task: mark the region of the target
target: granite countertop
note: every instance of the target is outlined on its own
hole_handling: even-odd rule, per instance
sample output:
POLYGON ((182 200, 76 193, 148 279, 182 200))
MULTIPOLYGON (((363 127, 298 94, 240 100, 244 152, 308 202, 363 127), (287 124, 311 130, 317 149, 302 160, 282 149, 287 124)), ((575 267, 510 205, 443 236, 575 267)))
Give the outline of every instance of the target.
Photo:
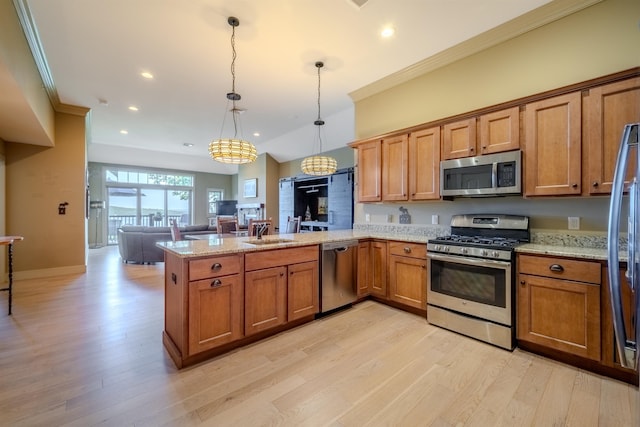
MULTIPOLYGON (((219 237, 213 234, 208 240, 188 240, 173 242, 157 242, 157 246, 166 251, 182 258, 186 258, 276 249, 319 244, 344 240, 374 238, 426 244, 429 239, 449 234, 449 227, 434 226, 386 224, 354 224, 354 230, 321 231, 305 233, 269 235, 262 238, 265 242, 274 241, 278 242, 256 245, 248 242, 255 241, 255 237, 219 237)), ((516 248, 516 253, 537 254, 601 261, 607 261, 607 241, 604 233, 569 233, 561 231, 532 230, 531 237, 532 243, 522 244, 516 248)), ((621 239, 620 262, 627 262, 626 239, 621 239)))

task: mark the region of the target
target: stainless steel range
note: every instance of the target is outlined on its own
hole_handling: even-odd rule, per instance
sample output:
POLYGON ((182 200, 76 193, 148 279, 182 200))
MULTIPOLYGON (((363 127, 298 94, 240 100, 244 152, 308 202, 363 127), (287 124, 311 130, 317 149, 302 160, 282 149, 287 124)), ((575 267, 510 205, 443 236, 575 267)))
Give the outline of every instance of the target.
POLYGON ((432 324, 511 350, 515 347, 515 289, 515 247, 523 242, 528 242, 530 237, 528 216, 478 214, 474 215, 453 215, 451 223, 451 235, 427 241, 427 254, 429 262, 427 294, 427 320, 432 324))

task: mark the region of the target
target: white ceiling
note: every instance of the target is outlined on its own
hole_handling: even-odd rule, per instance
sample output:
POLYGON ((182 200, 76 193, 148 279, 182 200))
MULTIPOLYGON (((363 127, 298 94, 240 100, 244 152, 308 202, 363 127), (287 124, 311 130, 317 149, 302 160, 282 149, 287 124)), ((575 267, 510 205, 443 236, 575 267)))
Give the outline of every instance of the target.
POLYGON ((314 120, 317 114, 317 71, 313 63, 321 59, 326 64, 321 73, 321 109, 325 122, 323 137, 323 150, 338 148, 353 140, 353 102, 349 94, 549 2, 545 0, 370 0, 360 9, 350 0, 36 0, 21 0, 31 13, 60 103, 91 108, 90 161, 173 168, 220 173, 236 173, 237 167, 220 164, 208 159, 207 146, 210 139, 233 134, 230 114, 223 130, 227 94, 231 89, 231 28, 227 22, 229 15, 239 18, 240 26, 236 28, 236 91, 243 95, 237 106, 247 109, 240 117, 243 137, 255 143, 259 153, 269 152, 280 163, 316 153, 314 120), (397 30, 393 37, 383 40, 378 33, 388 24, 397 30), (156 78, 147 81, 139 76, 142 71, 152 72, 156 78), (128 111, 130 104, 139 107, 139 112, 128 111), (121 129, 128 129, 128 135, 119 134, 121 129))

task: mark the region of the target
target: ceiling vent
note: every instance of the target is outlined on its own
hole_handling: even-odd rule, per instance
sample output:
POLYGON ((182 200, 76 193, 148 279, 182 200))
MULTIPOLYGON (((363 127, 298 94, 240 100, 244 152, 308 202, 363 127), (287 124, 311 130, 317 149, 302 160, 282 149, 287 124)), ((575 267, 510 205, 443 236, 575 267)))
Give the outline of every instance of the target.
POLYGON ((354 6, 359 9, 363 7, 369 0, 347 0, 348 2, 354 6))

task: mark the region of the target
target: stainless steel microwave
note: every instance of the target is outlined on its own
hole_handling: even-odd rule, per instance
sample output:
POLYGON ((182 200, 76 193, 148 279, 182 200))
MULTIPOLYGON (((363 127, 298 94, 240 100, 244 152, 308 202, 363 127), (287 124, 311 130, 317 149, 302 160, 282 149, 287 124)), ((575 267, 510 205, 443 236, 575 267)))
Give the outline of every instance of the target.
POLYGON ((440 161, 441 196, 465 196, 469 197, 492 196, 499 196, 521 194, 521 161, 522 157, 521 150, 472 157, 440 161))

